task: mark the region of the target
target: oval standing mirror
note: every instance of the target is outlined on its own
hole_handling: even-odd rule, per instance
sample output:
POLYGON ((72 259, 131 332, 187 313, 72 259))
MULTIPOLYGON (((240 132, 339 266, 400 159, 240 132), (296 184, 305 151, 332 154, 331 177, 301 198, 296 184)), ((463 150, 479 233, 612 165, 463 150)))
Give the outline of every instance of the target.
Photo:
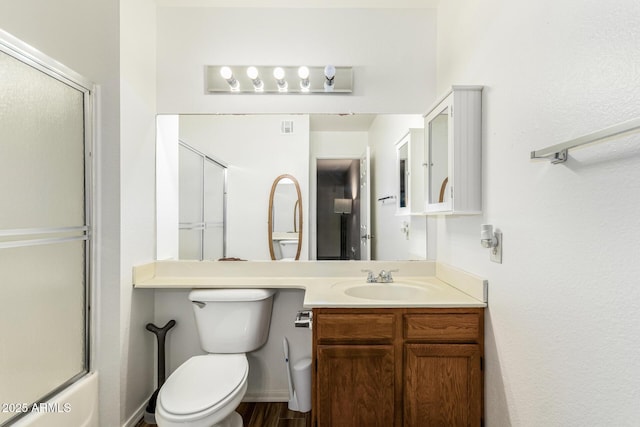
POLYGON ((287 174, 282 174, 275 179, 270 192, 268 218, 268 239, 270 255, 272 260, 299 260, 302 243, 302 223, 303 219, 301 191, 298 181, 294 176, 287 174))

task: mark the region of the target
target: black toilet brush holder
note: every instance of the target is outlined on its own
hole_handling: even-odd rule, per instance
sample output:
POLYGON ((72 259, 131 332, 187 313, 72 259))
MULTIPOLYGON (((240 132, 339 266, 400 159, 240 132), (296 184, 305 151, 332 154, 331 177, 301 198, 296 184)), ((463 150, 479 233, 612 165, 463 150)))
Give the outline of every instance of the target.
POLYGON ((161 328, 151 323, 146 324, 146 329, 155 334, 157 339, 157 379, 158 383, 157 388, 152 395, 148 404, 145 410, 144 419, 146 423, 152 424, 156 424, 155 419, 155 413, 157 397, 160 389, 164 383, 166 378, 165 369, 165 340, 167 332, 176 324, 176 320, 171 320, 161 328))

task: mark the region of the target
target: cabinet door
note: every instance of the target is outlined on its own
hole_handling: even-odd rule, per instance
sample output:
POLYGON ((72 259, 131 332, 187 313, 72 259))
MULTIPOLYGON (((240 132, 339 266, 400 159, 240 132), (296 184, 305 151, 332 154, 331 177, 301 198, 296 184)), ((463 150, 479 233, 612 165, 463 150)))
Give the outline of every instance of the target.
POLYGON ((482 407, 481 349, 479 345, 471 344, 405 344, 405 364, 404 427, 428 427, 433 426, 464 427, 481 425, 482 407))
POLYGON ((317 346, 317 392, 318 398, 317 427, 389 427, 394 425, 394 388, 394 350, 392 345, 356 345, 348 346, 331 345, 331 346, 317 346))
POLYGON ((450 190, 453 180, 451 176, 452 164, 452 122, 450 113, 452 108, 453 94, 450 94, 437 108, 425 117, 425 128, 426 144, 425 149, 427 170, 426 181, 426 212, 439 212, 450 211, 452 207, 450 190))

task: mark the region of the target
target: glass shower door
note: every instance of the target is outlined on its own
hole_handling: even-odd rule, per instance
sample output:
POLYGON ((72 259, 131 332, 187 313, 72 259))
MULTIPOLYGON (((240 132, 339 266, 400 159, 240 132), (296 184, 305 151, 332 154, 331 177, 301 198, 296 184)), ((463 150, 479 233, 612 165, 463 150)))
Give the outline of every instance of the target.
POLYGON ((52 74, 46 69, 3 44, 0 38, 0 198, 2 205, 0 216, 0 401, 6 405, 0 413, 0 426, 7 425, 20 416, 85 374, 89 368, 88 350, 89 340, 88 304, 90 249, 89 199, 88 195, 90 168, 89 156, 91 127, 89 121, 90 90, 56 74, 52 74))

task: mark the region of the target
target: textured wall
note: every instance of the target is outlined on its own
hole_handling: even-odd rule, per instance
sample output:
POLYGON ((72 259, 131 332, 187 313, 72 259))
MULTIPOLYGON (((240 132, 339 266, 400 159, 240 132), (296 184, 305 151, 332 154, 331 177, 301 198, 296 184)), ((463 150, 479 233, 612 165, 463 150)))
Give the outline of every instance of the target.
POLYGON ((440 3, 438 17, 438 91, 444 93, 450 84, 484 84, 483 155, 484 216, 442 218, 438 220, 438 259, 489 278, 486 353, 486 426, 636 426, 639 415, 640 352, 639 267, 636 254, 640 253, 640 136, 625 138, 571 151, 569 161, 561 166, 528 159, 531 151, 640 116, 640 4, 634 0, 603 3, 595 1, 477 1, 455 0, 440 3), (489 252, 478 244, 481 223, 492 223, 504 232, 504 264, 490 263, 489 252))

